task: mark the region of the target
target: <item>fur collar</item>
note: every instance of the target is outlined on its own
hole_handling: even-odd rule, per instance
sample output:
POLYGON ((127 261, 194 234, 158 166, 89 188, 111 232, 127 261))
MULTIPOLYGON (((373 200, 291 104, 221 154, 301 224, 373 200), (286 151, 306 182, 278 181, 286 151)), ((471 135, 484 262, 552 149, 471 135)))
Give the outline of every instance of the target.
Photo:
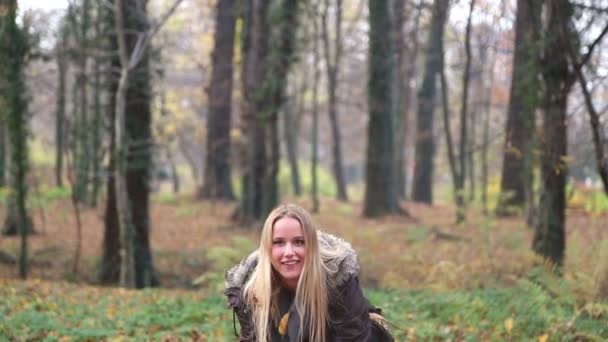
MULTIPOLYGON (((339 287, 351 278, 359 274, 359 266, 356 253, 353 249, 350 243, 340 238, 328 233, 318 231, 319 244, 321 249, 329 250, 337 252, 337 258, 331 262, 334 265, 327 265, 330 269, 335 268, 336 272, 331 274, 330 284, 335 287, 339 287)), ((255 250, 238 264, 227 271, 225 275, 225 289, 235 287, 242 288, 247 281, 257 265, 259 251, 255 250)))

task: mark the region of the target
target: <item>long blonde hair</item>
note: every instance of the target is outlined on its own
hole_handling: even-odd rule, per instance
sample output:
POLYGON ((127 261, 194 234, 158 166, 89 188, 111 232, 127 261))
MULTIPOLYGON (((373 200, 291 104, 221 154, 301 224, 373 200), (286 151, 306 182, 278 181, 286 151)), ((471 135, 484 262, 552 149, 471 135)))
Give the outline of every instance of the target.
POLYGON ((258 341, 265 342, 270 340, 270 324, 278 324, 280 318, 278 308, 278 297, 280 286, 271 265, 271 255, 273 231, 274 224, 281 218, 286 217, 294 218, 300 222, 305 241, 306 255, 304 259, 304 265, 297 286, 295 297, 296 309, 300 318, 300 339, 302 339, 304 329, 308 329, 308 334, 310 341, 326 342, 326 324, 328 320, 328 288, 327 279, 329 270, 325 266, 321 255, 317 231, 308 212, 299 206, 292 204, 284 204, 274 209, 269 215, 264 224, 261 234, 258 263, 244 290, 244 296, 248 306, 252 312, 252 317, 255 334, 258 341), (305 322, 309 325, 304 326, 305 322))

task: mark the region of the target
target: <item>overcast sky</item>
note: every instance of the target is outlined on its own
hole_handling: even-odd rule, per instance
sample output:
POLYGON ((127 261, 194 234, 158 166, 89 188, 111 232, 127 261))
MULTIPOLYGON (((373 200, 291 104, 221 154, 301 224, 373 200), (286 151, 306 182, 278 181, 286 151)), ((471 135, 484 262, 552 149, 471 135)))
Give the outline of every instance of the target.
POLYGON ((66 0, 18 0, 18 4, 21 10, 25 10, 33 8, 48 9, 59 9, 67 7, 68 1, 66 0))

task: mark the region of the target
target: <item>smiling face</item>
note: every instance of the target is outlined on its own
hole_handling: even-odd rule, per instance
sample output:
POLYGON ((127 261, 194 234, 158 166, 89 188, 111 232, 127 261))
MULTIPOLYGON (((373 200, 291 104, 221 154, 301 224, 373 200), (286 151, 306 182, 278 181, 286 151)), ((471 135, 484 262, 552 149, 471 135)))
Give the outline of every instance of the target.
POLYGON ((273 226, 271 256, 271 262, 274 269, 277 273, 283 286, 294 291, 297 287, 299 278, 302 272, 306 255, 305 240, 302 227, 299 221, 292 217, 285 216, 276 220, 273 226))

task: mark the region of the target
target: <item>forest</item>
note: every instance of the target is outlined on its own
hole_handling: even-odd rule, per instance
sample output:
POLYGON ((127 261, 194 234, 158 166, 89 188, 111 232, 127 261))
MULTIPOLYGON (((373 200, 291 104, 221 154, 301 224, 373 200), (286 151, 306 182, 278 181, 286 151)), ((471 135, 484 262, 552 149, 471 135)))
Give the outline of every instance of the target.
POLYGON ((310 212, 318 228, 347 240, 358 254, 359 280, 369 302, 380 308, 396 341, 608 341, 608 37, 608 0, 0 0, 0 341, 236 341, 239 330, 224 295, 224 273, 260 246, 261 227, 271 210, 282 203, 296 203, 310 212))

